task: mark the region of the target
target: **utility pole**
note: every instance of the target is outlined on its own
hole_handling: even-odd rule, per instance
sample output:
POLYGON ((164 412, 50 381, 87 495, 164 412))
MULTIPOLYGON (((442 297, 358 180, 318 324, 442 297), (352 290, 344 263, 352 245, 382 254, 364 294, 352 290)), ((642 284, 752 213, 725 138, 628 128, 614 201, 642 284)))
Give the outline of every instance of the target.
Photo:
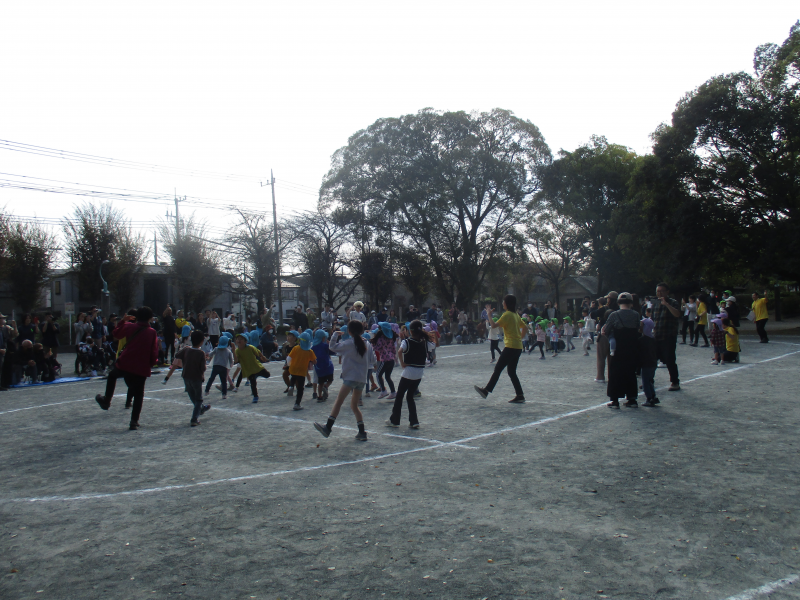
MULTIPOLYGON (((272 169, 270 182, 272 195, 273 211, 274 234, 276 263, 276 278, 277 300, 279 315, 276 326, 279 326, 283 324, 284 317, 282 305, 281 271, 280 260, 279 240, 277 222, 277 215, 275 195, 275 179, 272 169)), ((262 183, 261 186, 263 187, 266 185, 262 183)))
POLYGON ((175 214, 176 230, 176 242, 179 241, 180 237, 179 214, 179 198, 177 197, 176 188, 175 190, 174 201, 176 210, 175 214))
POLYGON ((158 265, 158 255, 157 236, 155 230, 154 232, 154 263, 157 267, 158 265))

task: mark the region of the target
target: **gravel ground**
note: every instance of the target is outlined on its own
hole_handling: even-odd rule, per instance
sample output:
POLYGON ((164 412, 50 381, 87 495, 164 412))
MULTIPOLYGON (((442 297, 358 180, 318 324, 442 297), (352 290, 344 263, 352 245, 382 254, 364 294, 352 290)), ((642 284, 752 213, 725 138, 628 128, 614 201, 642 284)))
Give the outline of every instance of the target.
MULTIPOLYGON (((505 374, 495 392, 483 401, 471 388, 487 381, 491 372, 487 345, 442 347, 437 368, 427 369, 418 406, 422 429, 396 428, 383 427, 391 404, 372 395, 363 408, 370 441, 355 442, 355 420, 345 407, 329 440, 321 437, 310 423, 326 419, 331 402, 318 404, 307 389, 303 411, 295 413, 277 377, 259 383, 261 402, 253 406, 246 386, 223 402, 217 392, 209 396, 213 407, 196 429, 188 426, 192 409, 177 376, 165 387, 155 375, 148 383, 140 431, 128 431, 124 397, 116 397, 109 412, 100 411, 92 397, 105 388, 102 381, 26 388, 0 394, 2 464, 0 468, 0 596, 4 598, 378 598, 720 598, 800 598, 800 581, 781 580, 800 573, 797 481, 800 474, 797 391, 800 339, 786 336, 766 346, 744 337, 741 365, 711 366, 708 350, 678 346, 683 391, 660 393, 661 407, 612 411, 604 407, 604 387, 593 382, 595 359, 578 352, 541 361, 535 355, 521 357, 519 372, 528 403, 507 404, 514 392, 505 374)), ((668 385, 666 369, 657 370, 657 387, 668 385)))

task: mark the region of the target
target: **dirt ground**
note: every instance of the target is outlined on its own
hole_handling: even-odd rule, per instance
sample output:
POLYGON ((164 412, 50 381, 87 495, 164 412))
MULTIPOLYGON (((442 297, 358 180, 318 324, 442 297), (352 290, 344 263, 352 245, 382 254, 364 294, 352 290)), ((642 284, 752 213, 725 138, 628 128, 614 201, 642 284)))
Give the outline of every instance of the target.
POLYGON ((741 365, 713 366, 707 349, 678 346, 683 391, 669 394, 666 369, 657 369, 660 408, 605 409, 605 387, 593 382, 595 357, 576 352, 541 361, 537 355, 522 356, 519 371, 528 403, 507 404, 514 392, 505 374, 495 392, 484 401, 471 388, 489 380, 488 344, 440 348, 438 367, 426 370, 418 407, 422 428, 408 429, 406 414, 399 430, 384 427, 391 404, 374 396, 365 400, 366 443, 355 442, 355 419, 345 407, 329 440, 318 435, 311 422, 326 420, 331 402, 316 403, 307 389, 303 411, 295 412, 277 377, 259 384, 261 402, 253 406, 246 386, 223 402, 215 390, 201 427, 189 428, 191 408, 177 375, 164 387, 155 376, 148 381, 140 431, 127 431, 129 416, 119 395, 106 413, 91 399, 105 388, 103 381, 43 386, 0 394, 0 483, 0 598, 281 598, 555 598, 800 598, 799 458, 797 385, 800 362, 800 338, 784 336, 766 345, 744 337, 741 365))

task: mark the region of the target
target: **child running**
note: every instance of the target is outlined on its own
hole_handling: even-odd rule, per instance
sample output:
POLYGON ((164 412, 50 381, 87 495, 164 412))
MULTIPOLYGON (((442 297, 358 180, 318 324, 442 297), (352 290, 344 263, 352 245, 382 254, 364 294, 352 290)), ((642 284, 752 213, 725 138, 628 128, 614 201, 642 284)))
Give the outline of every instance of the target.
POLYGON ((563 330, 564 340, 567 352, 570 352, 571 349, 576 349, 572 341, 574 334, 574 328, 570 317, 566 316, 564 319, 563 330))
POLYGON ((202 331, 194 330, 189 335, 191 346, 183 346, 175 356, 183 364, 182 377, 184 381, 185 390, 194 406, 190 423, 191 428, 200 425, 199 417, 211 408, 210 404, 202 405, 202 387, 206 365, 205 354, 200 347, 204 341, 205 337, 202 331))
MULTIPOLYGON (((504 333, 505 345, 488 384, 482 388, 476 385, 475 390, 485 399, 494 389, 503 370, 507 367, 509 377, 514 387, 516 396, 508 402, 521 404, 525 402, 523 391, 515 371, 522 351, 522 337, 525 327, 516 311, 516 296, 508 294, 503 298, 503 306, 505 311, 496 323, 491 324, 492 328, 502 328, 504 333)), ((492 323, 492 310, 487 308, 489 322, 492 323)))
POLYGON ((234 357, 229 347, 229 339, 226 335, 217 339, 217 346, 211 351, 210 356, 212 367, 212 372, 205 388, 205 394, 208 395, 212 384, 217 376, 219 377, 223 400, 227 399, 227 391, 228 371, 232 366, 234 361, 234 357))
POLYGON ((351 408, 357 420, 358 432, 354 439, 358 441, 368 441, 362 414, 358 407, 358 403, 367 381, 367 371, 370 365, 375 361, 374 352, 370 343, 362 339, 363 327, 361 321, 349 321, 347 328, 349 339, 340 342, 341 332, 335 333, 331 341, 332 350, 342 357, 342 373, 343 383, 325 426, 315 422, 314 426, 325 438, 329 437, 344 400, 352 391, 351 408))
POLYGON ((559 334, 558 319, 552 319, 550 327, 550 334, 551 346, 552 352, 554 357, 558 356, 559 342, 559 334))
POLYGON ((426 361, 426 356, 435 346, 423 329, 422 321, 414 320, 409 325, 410 337, 403 340, 397 353, 397 357, 403 370, 390 419, 386 421, 386 425, 394 428, 399 427, 404 395, 407 401, 409 414, 409 426, 417 430, 420 426, 416 410, 414 396, 424 372, 426 361))
POLYGON ((311 350, 315 353, 316 360, 314 367, 317 377, 317 384, 318 388, 317 397, 317 402, 320 403, 326 401, 328 397, 328 388, 333 381, 334 367, 330 357, 331 353, 328 341, 328 333, 322 329, 318 329, 314 335, 314 345, 311 350))
POLYGON ((580 336, 582 340, 582 348, 584 351, 584 356, 589 356, 589 350, 591 342, 591 333, 588 329, 584 320, 582 320, 577 323, 580 327, 580 336))
POLYGON ((372 342, 378 363, 376 371, 378 380, 380 387, 380 393, 378 398, 385 398, 394 399, 396 396, 394 383, 391 377, 395 364, 395 357, 397 350, 397 341, 390 323, 381 321, 372 342), (390 391, 385 388, 387 383, 390 391))
POLYGON ((534 348, 539 347, 541 355, 539 360, 545 360, 545 354, 546 332, 543 326, 543 322, 540 318, 536 323, 534 331, 535 341, 531 348, 530 352, 532 352, 534 348))
POLYGON ((296 398, 293 410, 297 411, 303 409, 301 403, 304 391, 306 378, 311 365, 316 364, 316 354, 311 350, 312 342, 311 333, 307 330, 299 335, 298 340, 299 344, 294 347, 287 358, 288 373, 291 377, 291 382, 296 391, 296 398))
POLYGON ((238 334, 235 339, 237 347, 235 354, 235 362, 240 365, 241 373, 250 382, 252 397, 253 395, 252 403, 258 403, 259 400, 257 386, 257 377, 269 378, 270 374, 259 361, 267 361, 263 355, 256 347, 247 344, 247 338, 242 334, 238 334))

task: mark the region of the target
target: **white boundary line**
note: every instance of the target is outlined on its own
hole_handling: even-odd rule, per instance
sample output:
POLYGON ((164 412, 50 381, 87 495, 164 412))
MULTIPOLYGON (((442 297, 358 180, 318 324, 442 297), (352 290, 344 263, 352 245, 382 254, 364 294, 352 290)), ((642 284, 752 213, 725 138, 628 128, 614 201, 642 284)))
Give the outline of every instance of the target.
MULTIPOLYGON (((221 412, 228 412, 250 416, 299 423, 306 425, 312 425, 313 421, 296 418, 277 415, 271 415, 244 410, 215 406, 211 407, 216 411, 221 412)), ((371 434, 424 442, 436 445, 453 445, 461 448, 470 449, 479 449, 473 446, 469 446, 427 438, 387 433, 383 431, 366 430, 371 434)), ((177 400, 169 399, 160 399, 148 397, 144 397, 145 400, 158 401, 184 405, 188 403, 177 400)), ((346 426, 337 425, 337 429, 355 431, 359 429, 346 426)))
MULTIPOLYGON (((182 489, 263 478, 280 475, 311 471, 363 463, 388 458, 446 447, 522 429, 528 428, 584 413, 606 406, 604 403, 582 409, 495 431, 481 434, 449 442, 398 452, 360 458, 353 460, 306 467, 199 482, 194 483, 99 494, 86 494, 72 497, 58 496, 5 499, 0 500, 0 504, 7 503, 25 503, 101 499, 124 496, 131 496, 182 489)), ((799 350, 755 363, 747 364, 736 368, 696 377, 684 382, 689 383, 710 377, 721 376, 743 369, 750 368, 758 364, 794 355, 800 354, 799 350)), ((747 600, 748 596, 743 596, 741 600, 747 600)))
POLYGON ((787 587, 800 579, 800 575, 796 574, 791 574, 786 577, 763 585, 757 588, 746 590, 736 595, 728 597, 724 600, 753 600, 759 596, 768 595, 780 589, 787 587))

